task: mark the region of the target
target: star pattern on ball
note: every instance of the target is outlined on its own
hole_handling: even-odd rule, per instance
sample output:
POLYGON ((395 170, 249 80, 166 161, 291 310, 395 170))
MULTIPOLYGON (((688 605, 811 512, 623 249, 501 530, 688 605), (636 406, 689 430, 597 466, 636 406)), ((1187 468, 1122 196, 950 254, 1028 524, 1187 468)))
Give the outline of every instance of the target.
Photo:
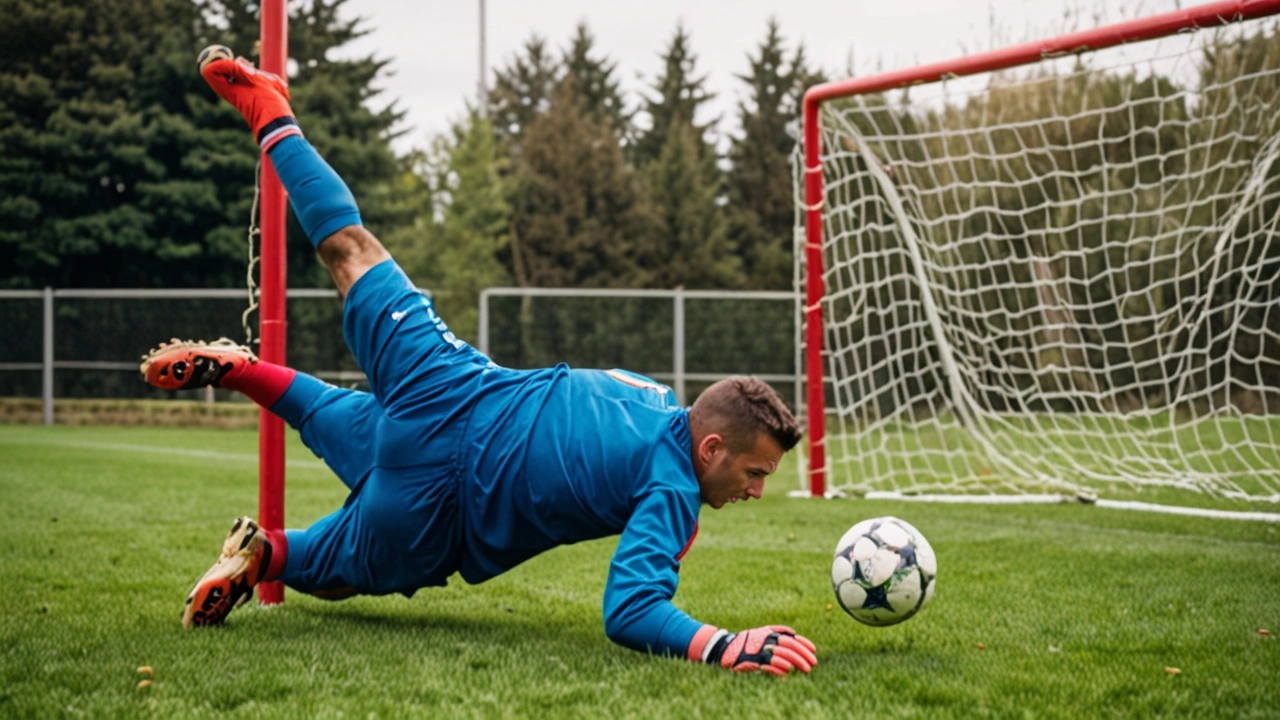
POLYGON ((875 586, 866 590, 866 597, 861 607, 866 610, 879 609, 885 609, 894 613, 894 609, 890 603, 887 596, 888 585, 875 586))

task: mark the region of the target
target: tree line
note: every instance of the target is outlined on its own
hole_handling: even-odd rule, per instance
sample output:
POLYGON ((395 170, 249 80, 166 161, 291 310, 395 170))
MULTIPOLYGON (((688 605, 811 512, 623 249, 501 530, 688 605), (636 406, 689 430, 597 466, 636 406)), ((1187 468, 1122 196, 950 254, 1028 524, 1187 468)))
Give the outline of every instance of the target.
MULTIPOLYGON (((391 143, 407 131, 398 103, 370 110, 378 79, 394 59, 370 56, 335 61, 333 51, 370 32, 364 19, 347 19, 343 0, 289 2, 290 86, 294 108, 308 138, 353 188, 366 221, 420 285, 430 288, 458 333, 469 337, 475 330, 476 296, 486 286, 742 289, 790 289, 793 210, 788 157, 796 141, 789 130, 805 87, 820 78, 799 46, 789 45, 776 22, 768 22, 738 78, 747 91, 735 110, 737 131, 718 143, 720 118, 707 122, 700 111, 712 97, 688 32, 678 25, 656 55, 660 69, 650 86, 633 95, 622 91, 615 62, 599 49, 585 23, 561 46, 535 35, 490 78, 489 108, 462 106, 461 118, 424 148, 398 155, 391 143)), ((225 44, 255 60, 259 4, 249 0, 0 0, 0 186, 0 287, 238 287, 244 284, 257 149, 237 112, 211 93, 194 69, 194 53, 211 42, 225 44)), ((328 281, 292 215, 288 230, 289 282, 292 287, 327 286, 328 281)))

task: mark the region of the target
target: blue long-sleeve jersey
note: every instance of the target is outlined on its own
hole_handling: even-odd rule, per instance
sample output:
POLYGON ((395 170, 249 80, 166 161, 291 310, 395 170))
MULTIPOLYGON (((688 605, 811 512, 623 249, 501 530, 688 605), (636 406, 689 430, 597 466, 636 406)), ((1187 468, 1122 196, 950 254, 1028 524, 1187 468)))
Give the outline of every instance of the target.
POLYGON ((604 624, 609 638, 634 649, 683 655, 700 624, 670 603, 677 587, 680 560, 696 533, 701 495, 692 464, 688 416, 669 388, 624 371, 574 370, 560 366, 531 372, 490 367, 487 392, 480 393, 467 430, 469 468, 459 490, 462 559, 460 573, 467 582, 480 583, 552 547, 621 533, 604 593, 604 624))
POLYGON ((669 388, 624 371, 572 370, 564 365, 534 370, 504 369, 451 334, 432 306, 389 259, 368 271, 350 290, 344 312, 344 336, 370 379, 371 394, 333 389, 314 395, 291 386, 285 405, 297 405, 303 438, 353 489, 343 508, 291 537, 285 576, 298 587, 317 588, 346 585, 373 592, 405 592, 443 583, 456 571, 469 583, 483 582, 554 546, 621 534, 604 595, 604 624, 609 637, 630 648, 683 655, 700 625, 672 605, 680 559, 696 532, 701 492, 694 472, 688 415, 669 388))

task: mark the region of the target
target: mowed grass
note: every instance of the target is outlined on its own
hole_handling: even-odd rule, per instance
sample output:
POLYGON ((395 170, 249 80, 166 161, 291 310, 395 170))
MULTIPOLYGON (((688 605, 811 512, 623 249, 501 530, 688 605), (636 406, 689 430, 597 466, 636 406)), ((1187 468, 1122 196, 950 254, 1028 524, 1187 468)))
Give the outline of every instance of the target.
POLYGON ((829 417, 828 460, 834 467, 830 477, 836 486, 859 493, 877 490, 897 490, 908 493, 1034 493, 1069 494, 1082 489, 1104 499, 1242 512, 1280 512, 1280 456, 1275 439, 1280 438, 1280 418, 1211 416, 1194 423, 1172 424, 1171 418, 1126 418, 1058 415, 988 417, 990 434, 983 434, 994 453, 950 416, 911 424, 889 423, 859 433, 829 417))
MULTIPOLYGON (((736 629, 768 623, 788 623, 817 643, 820 664, 812 674, 780 681, 636 653, 611 644, 602 631, 601 597, 616 537, 551 551, 486 584, 423 590, 414 597, 369 597, 331 603, 290 592, 281 607, 239 609, 223 628, 182 631, 178 622, 184 594, 213 559, 233 516, 256 511, 256 436, 253 432, 186 428, 29 427, 0 425, 0 641, 3 645, 0 717, 347 717, 958 717, 1280 717, 1280 527, 1262 523, 1213 521, 1076 506, 979 507, 787 499, 784 492, 797 484, 788 458, 765 500, 703 513, 699 537, 684 561, 677 605, 701 620, 736 629), (865 628, 833 608, 828 568, 834 543, 853 521, 893 513, 919 526, 935 547, 940 565, 937 595, 919 616, 895 628, 865 628), (141 664, 156 671, 151 688, 136 690, 141 664)), ((304 526, 341 505, 346 489, 291 436, 286 514, 289 526, 304 526)))

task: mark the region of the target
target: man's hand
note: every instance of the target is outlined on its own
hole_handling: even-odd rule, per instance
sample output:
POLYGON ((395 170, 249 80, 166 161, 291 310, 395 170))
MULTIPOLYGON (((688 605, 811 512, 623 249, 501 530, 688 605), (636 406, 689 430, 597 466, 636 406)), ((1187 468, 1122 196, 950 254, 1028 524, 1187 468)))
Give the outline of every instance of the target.
POLYGON ((708 663, 718 664, 735 672, 764 672, 777 676, 784 676, 793 668, 807 674, 817 663, 814 644, 787 626, 771 625, 732 634, 707 626, 695 638, 695 644, 700 640, 706 648, 701 659, 708 663), (704 634, 709 628, 712 634, 708 637, 704 634))

